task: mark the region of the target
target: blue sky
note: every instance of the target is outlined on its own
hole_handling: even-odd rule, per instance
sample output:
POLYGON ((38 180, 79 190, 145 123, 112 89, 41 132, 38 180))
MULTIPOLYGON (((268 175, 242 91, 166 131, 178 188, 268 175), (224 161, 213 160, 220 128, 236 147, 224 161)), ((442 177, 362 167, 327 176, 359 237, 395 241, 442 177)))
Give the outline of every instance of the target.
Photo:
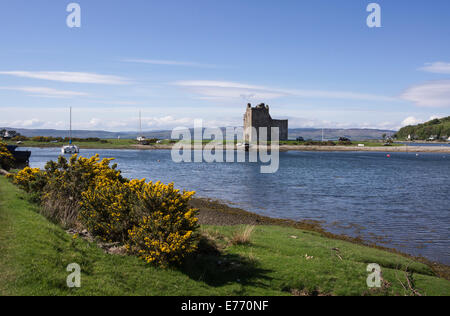
POLYGON ((247 102, 270 104, 273 117, 290 119, 290 127, 352 127, 397 128, 403 125, 427 120, 432 117, 448 116, 450 110, 450 2, 446 0, 417 0, 376 1, 381 7, 382 28, 368 28, 366 6, 373 1, 357 0, 336 1, 262 0, 195 0, 163 1, 133 0, 129 1, 75 0, 81 7, 81 28, 69 28, 66 24, 68 0, 1 0, 0 8, 0 126, 36 128, 67 128, 68 106, 74 107, 74 129, 133 130, 137 128, 138 111, 142 110, 143 126, 147 131, 192 125, 193 119, 203 119, 208 126, 240 125, 247 102))

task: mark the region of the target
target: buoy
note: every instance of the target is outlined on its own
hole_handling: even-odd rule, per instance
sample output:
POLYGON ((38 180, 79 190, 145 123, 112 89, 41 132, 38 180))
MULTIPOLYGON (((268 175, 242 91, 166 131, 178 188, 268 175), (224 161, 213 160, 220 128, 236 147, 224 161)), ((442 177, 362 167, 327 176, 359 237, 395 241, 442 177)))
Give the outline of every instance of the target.
POLYGON ((387 158, 390 158, 392 156, 389 154, 387 154, 387 158))

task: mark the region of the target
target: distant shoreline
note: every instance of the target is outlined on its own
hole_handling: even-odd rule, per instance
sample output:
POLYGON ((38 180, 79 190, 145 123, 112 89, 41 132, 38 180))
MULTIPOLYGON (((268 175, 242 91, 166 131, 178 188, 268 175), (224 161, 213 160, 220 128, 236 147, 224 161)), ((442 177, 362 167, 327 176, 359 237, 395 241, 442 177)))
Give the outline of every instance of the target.
MULTIPOLYGON (((331 146, 305 145, 280 145, 279 150, 283 152, 290 151, 302 151, 341 152, 347 151, 376 152, 388 153, 395 152, 433 153, 450 153, 450 146, 409 146, 405 145, 401 146, 367 146, 363 147, 353 146, 339 146, 341 145, 331 146)), ((129 150, 171 150, 173 146, 168 144, 145 145, 131 144, 132 145, 117 146, 113 145, 109 146, 107 144, 99 146, 95 146, 95 144, 86 145, 82 143, 77 145, 82 149, 106 149, 129 150)), ((61 145, 41 144, 32 145, 24 144, 18 147, 43 148, 59 148, 61 145)), ((195 145, 191 147, 194 150, 200 150, 205 146, 195 145)), ((254 147, 250 150, 255 150, 258 148, 254 147)), ((233 150, 237 150, 236 145, 233 150)))
MULTIPOLYGON (((367 146, 363 147, 351 146, 328 146, 306 145, 280 145, 279 150, 283 152, 290 151, 313 151, 334 152, 338 151, 342 152, 347 151, 383 152, 386 153, 395 152, 438 153, 450 153, 450 147, 428 146, 383 146, 373 147, 367 146)), ((172 149, 172 145, 154 145, 150 146, 140 145, 134 145, 133 148, 141 150, 145 150, 172 149)), ((198 145, 196 146, 192 146, 192 150, 199 150, 203 147, 198 145)), ((252 148, 251 150, 256 150, 256 148, 252 148)))

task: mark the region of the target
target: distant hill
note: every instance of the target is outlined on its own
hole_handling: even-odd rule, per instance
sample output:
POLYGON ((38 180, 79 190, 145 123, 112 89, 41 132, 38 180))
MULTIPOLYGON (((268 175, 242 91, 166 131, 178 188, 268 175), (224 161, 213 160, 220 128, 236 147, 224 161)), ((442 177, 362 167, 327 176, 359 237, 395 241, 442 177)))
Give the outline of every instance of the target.
MULTIPOLYGON (((391 130, 367 129, 324 129, 324 138, 328 140, 336 140, 340 137, 346 137, 355 140, 362 140, 381 139, 383 134, 392 135, 396 132, 391 130)), ((96 137, 104 139, 120 138, 127 139, 136 138, 138 133, 136 132, 113 132, 105 131, 83 130, 73 130, 72 134, 74 138, 87 138, 96 137)), ((0 127, 0 129, 14 130, 24 136, 31 137, 37 136, 56 137, 68 137, 68 130, 40 129, 29 129, 0 127)), ((300 136, 305 139, 320 140, 322 137, 322 129, 310 128, 297 128, 293 129, 289 129, 289 139, 295 139, 300 136)), ((171 130, 162 130, 160 131, 151 131, 143 132, 143 135, 148 138, 169 139, 171 136, 171 130)))
MULTIPOLYGON (((137 132, 113 132, 97 130, 73 130, 71 135, 75 138, 89 138, 93 137, 105 139, 110 139, 119 137, 126 139, 137 138, 137 132)), ((70 133, 66 130, 44 129, 28 129, 18 128, 0 127, 0 130, 4 129, 9 130, 13 130, 19 133, 24 136, 31 137, 37 136, 54 137, 68 137, 70 133)), ((165 139, 170 137, 170 131, 154 131, 150 132, 146 132, 144 133, 146 137, 153 138, 165 139)))
POLYGON ((425 140, 431 137, 443 138, 447 139, 450 135, 450 116, 444 118, 438 119, 434 119, 425 123, 412 126, 412 125, 404 127, 397 132, 397 138, 406 139, 410 134, 414 139, 425 140))

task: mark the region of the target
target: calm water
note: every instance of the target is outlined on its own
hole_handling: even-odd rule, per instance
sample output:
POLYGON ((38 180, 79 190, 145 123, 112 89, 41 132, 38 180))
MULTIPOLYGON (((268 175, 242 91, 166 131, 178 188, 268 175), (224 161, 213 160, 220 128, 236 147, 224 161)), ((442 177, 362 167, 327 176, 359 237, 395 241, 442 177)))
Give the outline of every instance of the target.
MULTIPOLYGON (((359 235, 368 240, 412 254, 425 256, 432 260, 450 264, 449 240, 450 218, 450 154, 393 153, 389 159, 382 153, 358 152, 280 152, 280 168, 277 174, 259 174, 259 164, 251 163, 173 163, 169 150, 148 151, 128 150, 82 150, 81 155, 88 157, 98 152, 103 157, 114 157, 124 175, 130 178, 144 178, 166 182, 175 182, 178 187, 197 191, 198 196, 219 199, 257 213, 274 217, 298 220, 311 219, 323 221, 326 228, 332 232, 359 235)), ((59 149, 42 149, 32 148, 31 167, 43 167, 46 161, 58 158, 59 149)))
POLYGON ((424 146, 441 147, 450 147, 450 143, 404 143, 400 142, 400 144, 404 144, 408 146, 414 146, 412 147, 420 146, 424 146))

